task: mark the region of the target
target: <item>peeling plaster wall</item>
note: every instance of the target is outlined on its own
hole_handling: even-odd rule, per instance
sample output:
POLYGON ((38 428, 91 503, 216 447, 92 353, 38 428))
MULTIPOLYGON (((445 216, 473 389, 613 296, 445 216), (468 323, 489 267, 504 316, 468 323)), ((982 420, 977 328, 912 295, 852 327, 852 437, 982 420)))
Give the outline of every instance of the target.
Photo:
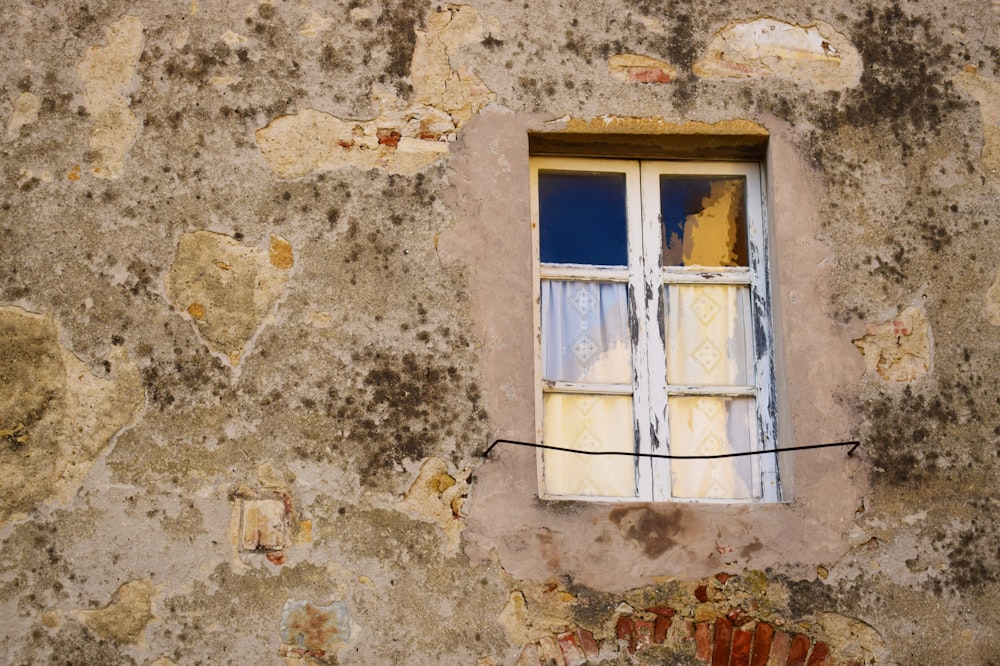
POLYGON ((9 2, 0 7, 0 477, 0 664, 176 664, 702 664, 725 659, 818 664, 992 664, 1000 653, 998 536, 1000 300, 1000 187, 1000 12, 981 3, 627 2, 434 3, 418 0, 323 3, 245 0, 9 2), (532 451, 500 447, 485 461, 479 453, 495 437, 533 438, 532 276, 527 173, 529 132, 635 141, 682 137, 723 151, 728 137, 765 137, 782 446, 860 439, 860 450, 789 453, 780 461, 789 501, 772 507, 539 502, 532 451))

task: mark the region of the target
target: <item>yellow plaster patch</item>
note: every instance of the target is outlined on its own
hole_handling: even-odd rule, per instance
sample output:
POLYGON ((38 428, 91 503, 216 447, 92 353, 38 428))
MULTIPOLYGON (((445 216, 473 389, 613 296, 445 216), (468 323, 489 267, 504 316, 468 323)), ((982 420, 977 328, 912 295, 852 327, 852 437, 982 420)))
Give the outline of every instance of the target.
POLYGON ((202 304, 198 303, 192 303, 187 307, 187 312, 196 320, 200 320, 204 319, 205 315, 205 308, 202 304))
POLYGON ((271 264, 277 268, 286 270, 292 268, 294 264, 294 258, 291 244, 283 238, 272 234, 270 238, 269 259, 271 264))
POLYGON ((922 310, 912 306, 906 308, 892 320, 881 324, 868 326, 865 336, 852 341, 862 354, 869 372, 876 371, 884 380, 898 382, 910 382, 926 374, 930 368, 932 355, 930 333, 930 327, 922 310))
POLYGON ((445 551, 449 554, 456 554, 460 541, 460 533, 464 526, 463 503, 469 489, 468 483, 463 479, 468 476, 470 470, 463 470, 456 475, 449 474, 447 463, 437 458, 432 457, 425 460, 417 476, 399 507, 408 513, 422 520, 437 523, 445 533, 446 538, 445 551))
POLYGON ((715 34, 706 47, 704 55, 692 68, 698 77, 713 79, 741 79, 774 76, 819 90, 838 90, 858 86, 863 67, 861 56, 849 40, 823 21, 800 26, 770 18, 760 18, 749 21, 734 21, 715 34))
MULTIPOLYGON (((178 246, 177 256, 167 275, 165 282, 167 297, 178 311, 188 313, 197 329, 212 351, 225 355, 233 366, 237 365, 247 343, 265 322, 283 293, 289 276, 288 268, 279 268, 272 263, 271 252, 245 246, 227 236, 205 231, 184 234, 178 246)), ((281 261, 291 262, 291 245, 278 252, 281 261)))
POLYGON ((565 131, 575 133, 605 133, 655 135, 659 134, 678 135, 721 135, 768 136, 768 131, 762 125, 746 119, 723 120, 711 124, 699 121, 689 121, 681 123, 668 121, 661 117, 638 117, 602 116, 590 119, 572 118, 561 119, 552 124, 565 124, 565 131))
POLYGON ((81 177, 81 168, 79 164, 73 166, 66 176, 68 180, 73 181, 79 181, 81 177))
POLYGON ((257 145, 274 175, 283 179, 297 178, 313 173, 348 167, 363 169, 379 168, 391 173, 410 174, 436 162, 449 153, 449 145, 463 124, 497 98, 475 74, 451 61, 461 47, 483 40, 487 30, 499 26, 494 18, 482 19, 474 8, 457 5, 448 5, 429 16, 427 30, 418 30, 410 72, 413 89, 412 101, 408 102, 398 97, 393 89, 374 87, 371 94, 373 103, 379 110, 375 119, 349 121, 311 108, 274 118, 255 134, 257 145))
POLYGON ((845 661, 855 661, 859 663, 885 663, 890 661, 890 653, 879 632, 869 625, 857 619, 829 612, 821 612, 816 615, 817 623, 845 661))
POLYGON ((962 72, 953 79, 959 88, 978 102, 983 126, 984 142, 981 154, 982 166, 994 186, 1000 186, 1000 82, 980 75, 973 67, 962 72))
POLYGON ((108 604, 104 608, 97 610, 77 610, 74 614, 88 629, 99 637, 117 643, 138 643, 146 626, 153 617, 152 610, 152 598, 156 589, 150 580, 139 580, 128 582, 119 587, 108 604))
POLYGON ((66 500, 76 492, 96 458, 120 429, 129 423, 142 408, 144 397, 139 371, 123 348, 114 346, 106 360, 112 372, 108 377, 95 377, 89 366, 59 344, 57 327, 53 318, 12 307, 0 307, 0 383, 5 387, 0 396, 0 460, 0 523, 9 519, 18 519, 40 503, 50 499, 66 500))
POLYGON ((89 144, 93 158, 93 172, 98 178, 117 179, 123 174, 125 155, 134 142, 141 124, 129 107, 129 95, 133 88, 133 80, 143 41, 143 25, 137 17, 127 16, 109 26, 106 32, 105 46, 89 47, 76 70, 83 84, 85 105, 92 120, 89 144))
POLYGON ((41 106, 41 98, 30 92, 22 92, 15 101, 7 129, 6 140, 10 141, 17 138, 22 127, 35 122, 38 118, 38 113, 41 106))

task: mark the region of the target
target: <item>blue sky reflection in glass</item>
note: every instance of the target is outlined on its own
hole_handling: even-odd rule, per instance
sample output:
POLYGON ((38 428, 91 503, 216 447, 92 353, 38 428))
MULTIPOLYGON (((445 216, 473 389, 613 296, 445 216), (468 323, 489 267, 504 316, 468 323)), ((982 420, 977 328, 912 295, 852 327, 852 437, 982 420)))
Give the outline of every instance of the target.
POLYGON ((622 173, 600 173, 541 171, 538 178, 540 259, 542 263, 595 265, 604 266, 624 266, 628 265, 626 201, 626 176, 622 173))

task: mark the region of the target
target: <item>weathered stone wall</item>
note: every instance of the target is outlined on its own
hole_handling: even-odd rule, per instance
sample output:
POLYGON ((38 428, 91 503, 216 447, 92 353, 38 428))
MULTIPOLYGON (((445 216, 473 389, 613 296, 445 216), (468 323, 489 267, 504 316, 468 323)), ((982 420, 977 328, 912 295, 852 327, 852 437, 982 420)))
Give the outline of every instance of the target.
POLYGON ((0 6, 0 422, 1 664, 260 664, 991 664, 1000 652, 1000 501, 1000 328, 1000 9, 973 2, 853 3, 617 0, 585 3, 483 1, 453 6, 422 1, 9 0, 0 6), (729 136, 766 136, 783 446, 858 438, 859 452, 802 453, 781 461, 795 499, 779 506, 611 505, 538 501, 532 452, 501 448, 486 462, 479 454, 494 436, 534 436, 528 132, 649 137, 691 136, 717 148, 729 136))

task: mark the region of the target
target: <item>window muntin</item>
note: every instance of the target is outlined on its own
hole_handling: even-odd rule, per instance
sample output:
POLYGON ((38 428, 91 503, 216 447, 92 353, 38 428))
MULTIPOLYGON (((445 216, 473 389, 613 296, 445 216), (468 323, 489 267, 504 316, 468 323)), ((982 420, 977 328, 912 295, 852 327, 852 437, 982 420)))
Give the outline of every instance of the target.
MULTIPOLYGON (((707 455, 774 448, 773 370, 760 165, 752 163, 688 162, 533 158, 531 163, 533 220, 536 231, 539 345, 538 435, 545 444, 590 450, 707 455), (623 235, 627 264, 621 265, 623 235), (601 244, 591 251, 579 245, 601 244)), ((692 461, 584 455, 545 451, 539 459, 540 494, 544 497, 625 500, 778 501, 775 454, 692 461)))

